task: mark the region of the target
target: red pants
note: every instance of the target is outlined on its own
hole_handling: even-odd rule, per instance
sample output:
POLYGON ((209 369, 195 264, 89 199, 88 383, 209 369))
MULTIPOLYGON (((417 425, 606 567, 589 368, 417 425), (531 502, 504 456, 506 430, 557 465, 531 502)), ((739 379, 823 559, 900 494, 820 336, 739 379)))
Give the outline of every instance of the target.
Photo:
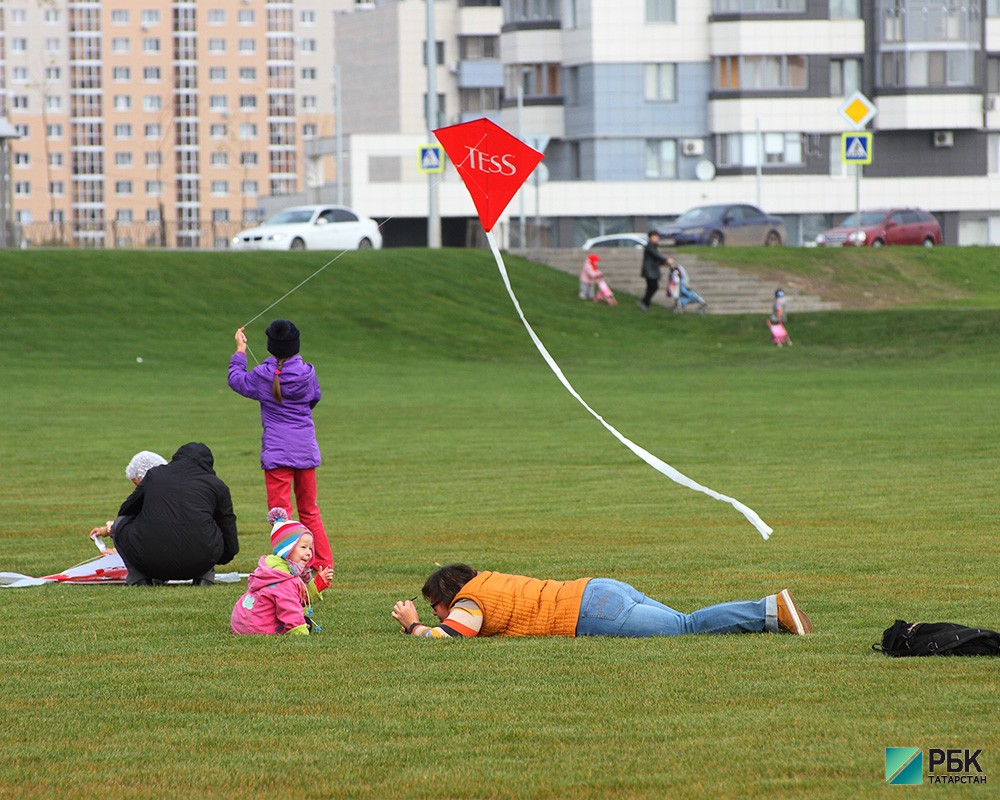
POLYGON ((315 468, 297 469, 289 467, 279 467, 274 469, 264 471, 267 496, 268 508, 282 507, 292 514, 291 491, 294 484, 294 489, 298 519, 313 535, 314 543, 314 553, 310 566, 318 567, 333 566, 334 562, 330 545, 322 520, 316 497, 315 468))

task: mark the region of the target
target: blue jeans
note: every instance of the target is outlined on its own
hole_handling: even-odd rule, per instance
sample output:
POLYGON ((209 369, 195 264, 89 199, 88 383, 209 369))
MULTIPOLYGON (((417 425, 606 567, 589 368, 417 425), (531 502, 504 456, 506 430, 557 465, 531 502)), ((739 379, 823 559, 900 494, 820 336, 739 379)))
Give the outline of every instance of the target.
POLYGON ((766 600, 728 602, 701 609, 689 614, 679 612, 646 596, 628 584, 613 579, 595 578, 588 583, 584 591, 576 632, 578 636, 645 637, 703 633, 757 633, 765 631, 765 618, 768 613, 766 600))
POLYGON ((702 297, 689 287, 683 284, 680 284, 678 302, 682 308, 691 303, 695 303, 706 304, 702 297))

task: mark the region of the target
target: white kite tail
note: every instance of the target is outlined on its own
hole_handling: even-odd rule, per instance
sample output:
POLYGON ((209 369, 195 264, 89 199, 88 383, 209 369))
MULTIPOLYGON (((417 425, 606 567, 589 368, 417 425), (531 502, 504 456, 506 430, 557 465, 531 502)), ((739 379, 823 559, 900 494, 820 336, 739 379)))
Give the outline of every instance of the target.
POLYGON ((573 387, 527 321, 512 288, 502 257, 492 232, 487 232, 486 236, 494 256, 505 287, 522 322, 536 347, 552 371, 571 395, 618 440, 642 460, 662 474, 681 485, 708 495, 714 499, 726 502, 742 513, 747 520, 754 526, 766 541, 774 530, 763 521, 757 513, 736 499, 717 492, 694 481, 626 437, 611 425, 590 406, 573 387))

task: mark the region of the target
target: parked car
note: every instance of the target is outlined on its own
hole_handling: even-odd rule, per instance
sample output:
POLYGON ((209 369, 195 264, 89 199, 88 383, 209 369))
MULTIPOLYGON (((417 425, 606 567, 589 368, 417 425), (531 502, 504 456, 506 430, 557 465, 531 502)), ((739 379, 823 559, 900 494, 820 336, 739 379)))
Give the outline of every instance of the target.
POLYGON ((257 227, 241 231, 232 240, 232 249, 259 250, 306 250, 380 249, 382 245, 382 237, 377 223, 373 219, 359 216, 356 212, 344 206, 328 205, 308 205, 288 208, 276 214, 257 227))
POLYGON ((747 204, 721 204, 695 207, 689 210, 661 230, 661 243, 668 245, 699 245, 718 246, 723 244, 732 246, 763 245, 774 246, 783 244, 787 238, 783 219, 768 214, 755 206, 747 204))
POLYGON ((872 210, 850 215, 837 226, 820 234, 816 239, 817 246, 864 246, 879 247, 885 245, 920 245, 931 247, 942 243, 941 225, 932 214, 916 208, 872 210))
POLYGON ((647 239, 646 235, 638 233, 621 233, 617 234, 609 234, 590 238, 583 243, 582 249, 588 250, 597 248, 601 249, 618 248, 628 248, 641 249, 645 247, 647 243, 647 239))

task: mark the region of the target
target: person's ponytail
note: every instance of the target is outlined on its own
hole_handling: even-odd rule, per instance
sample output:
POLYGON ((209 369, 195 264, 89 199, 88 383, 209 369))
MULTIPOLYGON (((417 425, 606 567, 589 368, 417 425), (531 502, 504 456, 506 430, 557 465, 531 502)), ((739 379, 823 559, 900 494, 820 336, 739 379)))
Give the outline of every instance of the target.
POLYGON ((277 364, 272 386, 272 393, 274 398, 278 403, 282 403, 282 395, 280 385, 280 375, 282 367, 286 360, 285 358, 277 359, 277 364))

